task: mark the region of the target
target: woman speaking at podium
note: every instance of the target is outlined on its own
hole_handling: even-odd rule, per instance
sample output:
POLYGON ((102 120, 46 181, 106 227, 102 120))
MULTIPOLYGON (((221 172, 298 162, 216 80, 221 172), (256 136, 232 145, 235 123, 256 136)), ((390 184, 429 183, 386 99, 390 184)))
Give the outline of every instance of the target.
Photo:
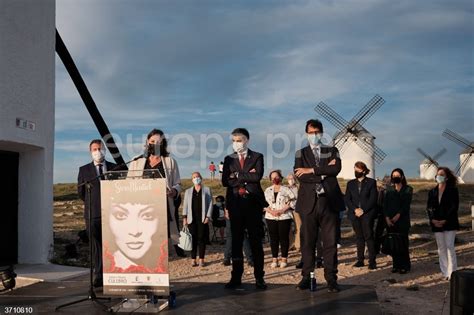
POLYGON ((178 256, 185 257, 183 250, 178 247, 179 233, 176 222, 174 222, 175 218, 174 214, 175 210, 174 200, 179 197, 181 190, 181 184, 179 170, 176 160, 169 156, 167 148, 167 140, 162 130, 154 129, 148 133, 146 143, 145 154, 140 158, 132 162, 129 167, 128 178, 136 177, 151 178, 162 178, 166 179, 167 192, 168 232, 172 244, 176 250, 178 256), (172 224, 168 224, 172 221, 172 224))

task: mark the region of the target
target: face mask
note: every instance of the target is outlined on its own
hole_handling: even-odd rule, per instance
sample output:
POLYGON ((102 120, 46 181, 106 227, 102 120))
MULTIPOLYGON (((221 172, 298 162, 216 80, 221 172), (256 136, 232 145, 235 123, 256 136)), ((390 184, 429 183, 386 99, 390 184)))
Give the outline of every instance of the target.
POLYGON ((321 135, 319 134, 308 134, 308 139, 309 143, 313 145, 317 145, 321 143, 321 135))
POLYGON ((393 177, 392 179, 392 183, 396 184, 400 184, 402 181, 401 177, 393 177))
POLYGON ((281 183, 281 178, 277 177, 273 179, 272 182, 273 184, 278 185, 281 183))
POLYGON ((293 186, 295 183, 296 182, 292 179, 289 179, 288 182, 289 186, 293 186))
POLYGON ((355 171, 355 173, 354 173, 356 178, 361 178, 365 175, 364 172, 361 172, 355 171))
POLYGON ((216 206, 221 207, 222 207, 223 203, 222 205, 222 202, 216 202, 216 206))
POLYGON ((198 177, 192 179, 193 183, 193 184, 198 185, 200 185, 202 181, 202 179, 198 177))
POLYGON ((243 143, 245 142, 233 142, 232 147, 233 145, 233 150, 238 153, 241 153, 245 151, 246 149, 246 144, 243 143))
POLYGON ((101 163, 99 162, 103 162, 105 156, 105 152, 101 150, 99 150, 91 152, 92 159, 96 162, 101 163))
POLYGON ((160 145, 158 144, 153 144, 149 143, 147 147, 148 156, 152 156, 150 155, 156 156, 160 156, 160 145))
POLYGON ((436 182, 440 184, 445 182, 446 180, 445 176, 439 175, 438 174, 435 178, 436 182))

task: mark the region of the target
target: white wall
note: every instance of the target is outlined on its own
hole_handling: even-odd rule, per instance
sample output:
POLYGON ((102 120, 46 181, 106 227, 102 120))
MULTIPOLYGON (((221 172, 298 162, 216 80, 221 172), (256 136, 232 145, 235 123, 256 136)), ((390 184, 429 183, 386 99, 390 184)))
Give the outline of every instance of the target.
POLYGON ((438 167, 434 164, 429 164, 421 163, 420 166, 420 178, 423 179, 430 180, 434 180, 434 179, 437 174, 438 167))
MULTIPOLYGON (((338 176, 339 178, 348 179, 354 179, 354 165, 357 161, 361 161, 365 163, 370 170, 370 172, 367 177, 375 178, 375 162, 373 158, 367 153, 358 146, 354 141, 348 140, 340 153, 342 162, 342 167, 341 171, 338 176)), ((369 137, 369 146, 372 147, 373 141, 369 137)))
POLYGON ((48 254, 53 241, 53 229, 52 225, 54 126, 55 48, 55 0, 0 0, 0 150, 20 152, 19 175, 19 263, 47 263, 48 254), (35 123, 35 131, 16 128, 16 118, 21 118, 35 123))
POLYGON ((460 161, 461 165, 470 157, 470 159, 464 166, 461 170, 460 172, 460 176, 464 183, 474 183, 474 156, 470 156, 469 154, 461 154, 460 157, 460 161))

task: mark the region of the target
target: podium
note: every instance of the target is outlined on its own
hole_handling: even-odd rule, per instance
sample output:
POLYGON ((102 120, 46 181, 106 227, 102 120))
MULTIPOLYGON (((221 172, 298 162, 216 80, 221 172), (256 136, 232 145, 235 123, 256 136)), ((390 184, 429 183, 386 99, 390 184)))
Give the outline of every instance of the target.
POLYGON ((123 301, 109 310, 116 312, 158 312, 167 306, 171 296, 174 300, 174 292, 170 297, 168 263, 168 219, 166 178, 145 178, 144 174, 135 177, 129 172, 123 172, 119 171, 108 177, 114 179, 101 181, 101 199, 103 262, 103 289, 104 295, 123 297, 123 301))

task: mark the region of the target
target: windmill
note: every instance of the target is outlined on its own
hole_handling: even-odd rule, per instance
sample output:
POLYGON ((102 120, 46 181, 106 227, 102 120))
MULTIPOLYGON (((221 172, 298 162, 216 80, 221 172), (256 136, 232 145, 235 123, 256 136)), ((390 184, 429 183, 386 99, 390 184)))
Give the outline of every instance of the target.
POLYGON ((448 151, 444 148, 438 152, 438 153, 433 156, 428 155, 427 153, 420 148, 416 149, 425 159, 421 162, 420 167, 420 178, 423 179, 432 180, 435 178, 439 164, 437 161, 441 156, 447 152, 448 151))
POLYGON ((315 107, 315 111, 330 122, 339 130, 334 137, 334 144, 339 150, 343 161, 342 165, 342 169, 339 176, 345 179, 350 179, 354 178, 354 172, 353 168, 356 161, 363 161, 372 172, 368 175, 375 178, 375 162, 380 164, 387 155, 378 147, 374 143, 375 137, 362 126, 386 101, 381 96, 376 95, 348 122, 322 101, 315 107))
POLYGON ((461 146, 464 149, 461 152, 459 157, 460 161, 455 170, 455 174, 465 183, 474 183, 474 160, 472 157, 474 153, 474 143, 469 141, 460 135, 446 128, 442 135, 453 142, 461 146))

